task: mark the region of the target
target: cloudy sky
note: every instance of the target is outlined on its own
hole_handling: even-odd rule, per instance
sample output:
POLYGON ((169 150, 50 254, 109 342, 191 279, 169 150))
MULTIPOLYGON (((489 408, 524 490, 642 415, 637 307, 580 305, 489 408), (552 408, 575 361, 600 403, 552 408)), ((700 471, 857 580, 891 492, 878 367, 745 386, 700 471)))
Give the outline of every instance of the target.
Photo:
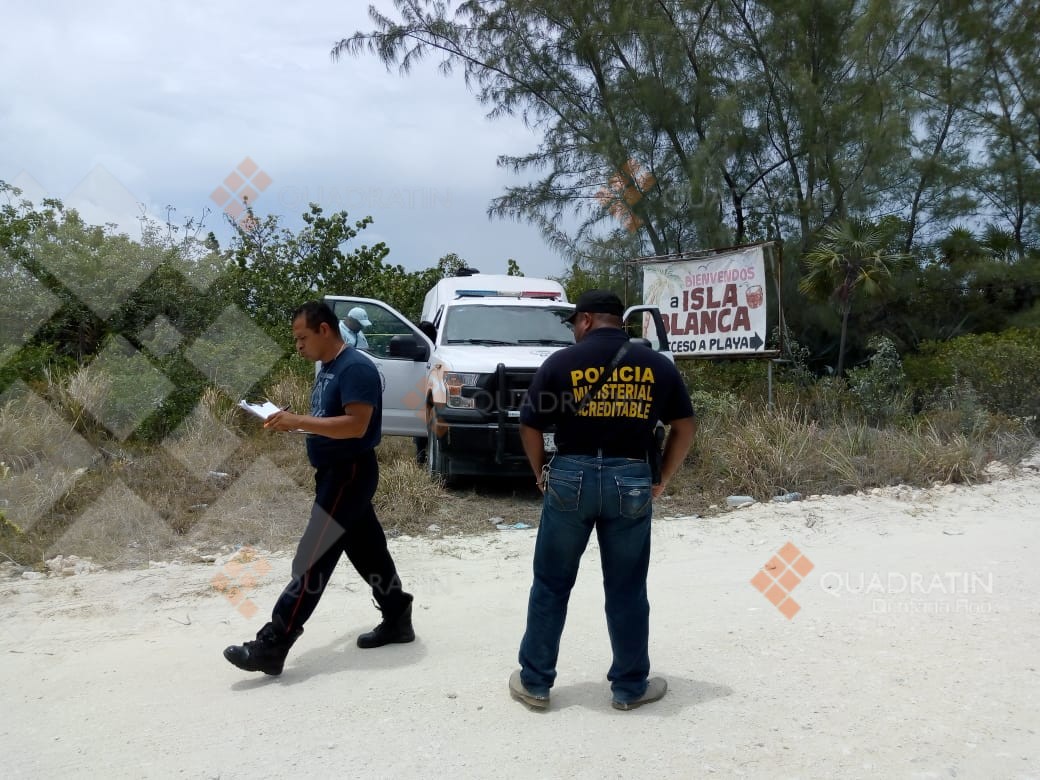
MULTIPOLYGON (((90 221, 114 221, 131 231, 139 202, 154 216, 174 205, 179 219, 211 211, 205 223, 225 241, 228 231, 211 196, 244 158, 254 161, 265 187, 254 201, 257 212, 280 214, 294 227, 311 200, 331 211, 345 208, 352 217, 373 216, 374 224, 361 235, 365 243, 387 242, 391 260, 410 269, 426 268, 447 252, 456 252, 484 272, 505 272, 507 258, 514 257, 527 275, 559 274, 565 265, 531 226, 486 217, 488 202, 516 178, 495 165, 497 155, 534 150, 538 138, 517 120, 489 120, 458 74, 444 78, 430 61, 406 77, 388 71, 371 55, 331 62, 331 45, 359 29, 370 30, 366 2, 305 0, 292 4, 263 0, 209 3, 162 0, 108 0, 103 3, 41 0, 5 7, 5 41, 0 51, 0 176, 35 198, 51 194, 78 208, 90 221)), ((377 0, 376 7, 392 13, 392 0, 377 0)))

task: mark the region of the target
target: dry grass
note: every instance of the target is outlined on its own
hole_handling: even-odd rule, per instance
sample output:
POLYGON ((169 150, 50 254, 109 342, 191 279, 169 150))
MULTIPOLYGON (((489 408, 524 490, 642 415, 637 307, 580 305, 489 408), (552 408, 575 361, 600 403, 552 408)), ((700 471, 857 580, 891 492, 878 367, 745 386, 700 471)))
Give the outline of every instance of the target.
POLYGON ((110 383, 103 373, 90 371, 86 368, 81 368, 69 374, 55 375, 48 373, 47 378, 48 395, 51 403, 64 417, 72 421, 74 426, 81 421, 88 410, 100 408, 110 391, 110 383))
POLYGON ((192 545, 203 550, 225 545, 239 546, 244 545, 268 550, 289 549, 295 546, 308 518, 313 492, 302 487, 268 458, 261 456, 240 473, 213 502, 199 509, 187 535, 192 545))
POLYGON ((103 566, 130 566, 146 564, 151 560, 160 560, 176 541, 176 533, 162 518, 157 511, 119 480, 116 480, 78 515, 64 533, 47 548, 43 557, 49 558, 59 554, 81 556, 103 566))
POLYGON ((243 438, 237 430, 235 414, 223 414, 221 409, 203 399, 195 408, 162 443, 162 447, 197 478, 203 479, 209 476, 211 472, 220 471, 225 463, 236 451, 242 443, 243 438))
POLYGON ((415 463, 414 457, 405 456, 380 465, 380 480, 374 501, 377 513, 384 525, 395 528, 405 533, 414 534, 421 533, 432 523, 431 519, 443 503, 450 499, 450 495, 439 482, 431 480, 423 467, 415 463))
POLYGON ((1016 464, 1036 445, 1036 439, 1020 426, 981 427, 969 432, 937 426, 927 420, 909 427, 874 428, 859 420, 844 417, 828 426, 809 417, 798 406, 778 407, 772 411, 744 405, 729 414, 703 419, 694 454, 672 485, 682 484, 676 493, 689 499, 691 491, 698 491, 714 502, 728 494, 750 495, 762 501, 786 492, 842 494, 878 486, 897 484, 970 483, 979 480, 985 465, 994 459, 1016 464))
POLYGON ((22 383, 17 383, 0 398, 0 450, 3 454, 3 459, 15 473, 25 471, 44 461, 63 460, 62 449, 67 441, 75 436, 74 426, 42 398, 22 383))
POLYGON ((303 377, 289 370, 274 377, 267 389, 267 398, 281 407, 289 406, 291 410, 302 411, 310 410, 310 398, 313 376, 303 377))
MULTIPOLYGON (((227 428, 233 428, 245 418, 246 413, 232 401, 222 392, 213 387, 209 387, 204 390, 194 414, 199 417, 205 416, 227 428)), ((187 431, 192 432, 200 427, 197 425, 187 431)))
MULTIPOLYGON (((304 437, 266 432, 222 393, 206 393, 193 413, 162 445, 143 447, 96 438, 93 447, 72 429, 91 388, 73 373, 66 387, 48 389, 49 404, 23 386, 18 393, 8 392, 0 404, 0 445, 7 475, 0 478, 0 519, 0 553, 30 564, 56 554, 75 554, 111 566, 136 565, 190 548, 208 552, 223 545, 291 550, 306 522, 313 493, 313 472, 306 459, 304 437)), ((705 512, 731 494, 749 494, 762 501, 782 492, 843 493, 886 485, 976 481, 991 459, 1016 464, 1037 442, 1016 423, 984 415, 931 414, 905 427, 874 428, 841 412, 829 423, 815 417, 822 405, 818 397, 806 406, 786 398, 771 412, 759 406, 723 403, 704 414, 693 455, 670 485, 666 514, 705 512)), ((415 463, 412 439, 387 436, 377 450, 382 475, 374 502, 387 533, 413 535, 494 532, 495 523, 536 525, 542 500, 531 479, 476 480, 449 492, 415 463)), ((275 379, 267 393, 273 402, 307 407, 310 378, 287 375, 275 379)))
POLYGON ((75 433, 72 426, 54 411, 48 403, 24 385, 17 384, 5 393, 0 403, 0 451, 3 463, 0 487, 0 551, 12 557, 18 556, 23 559, 33 554, 33 533, 54 511, 60 511, 75 485, 86 477, 90 468, 99 460, 98 455, 88 443, 75 433))

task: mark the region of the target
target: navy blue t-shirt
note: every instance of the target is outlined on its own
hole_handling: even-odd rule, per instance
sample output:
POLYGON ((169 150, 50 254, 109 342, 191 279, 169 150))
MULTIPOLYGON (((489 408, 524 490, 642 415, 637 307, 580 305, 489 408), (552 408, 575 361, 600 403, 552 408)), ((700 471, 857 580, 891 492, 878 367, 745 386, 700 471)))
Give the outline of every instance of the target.
POLYGON ((555 444, 561 454, 590 454, 599 448, 614 456, 640 458, 644 456, 657 420, 667 423, 694 415, 688 391, 676 367, 667 358, 642 344, 633 343, 613 373, 578 417, 575 412, 583 397, 595 384, 622 344, 629 339, 628 334, 619 328, 601 327, 590 331, 581 342, 551 355, 537 371, 521 409, 521 423, 539 430, 556 425, 555 444))
POLYGON ((382 381, 374 363, 363 352, 347 346, 334 360, 322 364, 315 380, 311 395, 311 414, 316 417, 328 417, 343 416, 345 405, 356 402, 370 404, 373 408, 371 419, 364 435, 359 438, 335 439, 315 434, 308 434, 306 440, 308 456, 312 466, 316 468, 330 465, 345 457, 353 457, 375 448, 381 439, 382 399, 382 381))

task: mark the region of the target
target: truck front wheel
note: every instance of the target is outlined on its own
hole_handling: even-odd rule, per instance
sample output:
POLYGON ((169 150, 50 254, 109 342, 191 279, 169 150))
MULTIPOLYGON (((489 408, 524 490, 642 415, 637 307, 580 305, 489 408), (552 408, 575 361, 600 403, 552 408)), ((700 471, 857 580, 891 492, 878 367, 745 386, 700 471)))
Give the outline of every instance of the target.
POLYGON ((443 482, 447 485, 451 481, 450 470, 450 462, 448 456, 443 453, 440 440, 436 434, 436 419, 432 414, 428 429, 426 460, 427 470, 430 477, 443 482))

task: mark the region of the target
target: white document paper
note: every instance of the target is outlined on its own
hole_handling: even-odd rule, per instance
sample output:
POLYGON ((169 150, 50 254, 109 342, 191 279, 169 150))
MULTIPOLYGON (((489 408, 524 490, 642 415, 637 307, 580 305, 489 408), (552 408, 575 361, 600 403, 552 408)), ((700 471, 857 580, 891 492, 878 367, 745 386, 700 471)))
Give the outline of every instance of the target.
POLYGON ((243 399, 238 402, 238 406, 262 419, 266 421, 273 414, 282 410, 281 408, 269 401, 258 404, 249 403, 243 399))

